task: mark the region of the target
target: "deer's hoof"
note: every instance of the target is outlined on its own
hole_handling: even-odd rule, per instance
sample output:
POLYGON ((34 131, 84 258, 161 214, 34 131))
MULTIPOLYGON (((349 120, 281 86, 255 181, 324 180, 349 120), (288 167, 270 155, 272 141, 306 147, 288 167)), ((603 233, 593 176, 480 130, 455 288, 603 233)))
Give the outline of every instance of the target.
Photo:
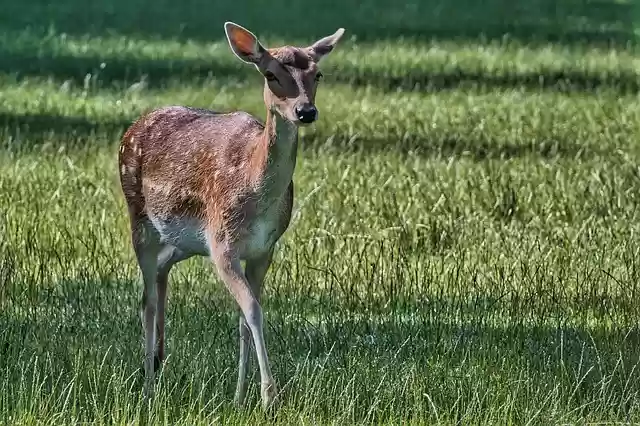
MULTIPOLYGON (((162 362, 158 356, 156 354, 154 357, 154 373, 157 373, 160 369, 162 366, 162 362)), ((143 362, 140 369, 141 374, 144 378, 145 372, 144 362, 143 362)))
POLYGON ((262 383, 261 388, 262 406, 265 411, 270 411, 274 409, 278 404, 278 391, 276 383, 272 381, 273 382, 262 383))

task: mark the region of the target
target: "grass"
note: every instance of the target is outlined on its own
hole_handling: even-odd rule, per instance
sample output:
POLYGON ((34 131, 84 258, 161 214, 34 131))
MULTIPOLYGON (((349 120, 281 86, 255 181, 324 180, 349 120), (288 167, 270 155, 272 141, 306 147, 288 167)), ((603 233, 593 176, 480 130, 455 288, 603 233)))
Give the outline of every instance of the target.
POLYGON ((0 407, 0 423, 14 425, 65 424, 174 424, 575 424, 640 422, 639 242, 640 222, 640 84, 637 6, 625 1, 497 2, 395 2, 376 0, 341 7, 329 2, 296 6, 274 1, 267 12, 256 3, 190 2, 186 4, 133 0, 106 5, 67 0, 53 5, 39 1, 6 4, 0 20, 0 407), (250 27, 271 45, 286 41, 307 43, 344 25, 348 36, 322 67, 326 76, 318 92, 319 123, 303 132, 296 175, 296 214, 279 246, 265 289, 267 344, 275 376, 284 390, 282 407, 272 419, 261 412, 255 362, 247 410, 238 410, 232 405, 237 353, 237 309, 206 259, 189 259, 172 271, 168 311, 169 357, 154 405, 146 408, 141 399, 142 333, 137 313, 142 284, 129 242, 127 214, 118 183, 116 157, 121 131, 142 112, 160 105, 183 104, 218 109, 242 109, 264 117, 259 76, 232 56, 222 37, 222 23, 229 19, 250 27))

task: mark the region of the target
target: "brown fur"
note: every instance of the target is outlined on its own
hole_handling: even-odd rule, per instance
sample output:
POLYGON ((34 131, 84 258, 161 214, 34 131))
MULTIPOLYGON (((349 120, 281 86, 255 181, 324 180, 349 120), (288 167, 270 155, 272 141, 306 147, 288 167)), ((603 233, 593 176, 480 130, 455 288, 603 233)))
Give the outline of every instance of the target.
MULTIPOLYGON (((277 162, 282 155, 293 157, 297 145, 275 147, 275 133, 268 134, 259 121, 245 113, 218 114, 208 111, 176 106, 155 110, 136 121, 123 135, 120 153, 121 177, 122 186, 134 227, 139 227, 152 214, 165 218, 176 216, 205 220, 208 228, 216 235, 231 237, 243 226, 243 220, 257 215, 265 207, 283 198, 284 191, 292 182, 289 176, 283 176, 280 182, 269 177, 278 173, 268 168, 268 158, 277 162), (264 185, 269 179, 271 186, 264 185)), ((292 199, 286 196, 282 199, 284 216, 290 215, 292 199)), ((289 221, 283 216, 281 233, 289 221)))

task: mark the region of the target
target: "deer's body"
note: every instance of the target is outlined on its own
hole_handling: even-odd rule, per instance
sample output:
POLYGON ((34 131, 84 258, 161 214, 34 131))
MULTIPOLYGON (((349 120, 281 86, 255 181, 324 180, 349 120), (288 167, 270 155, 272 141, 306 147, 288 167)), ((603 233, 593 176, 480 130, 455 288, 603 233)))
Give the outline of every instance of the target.
POLYGON ((264 123, 244 112, 218 113, 208 110, 177 106, 157 109, 139 118, 125 133, 121 142, 119 161, 121 184, 129 212, 132 242, 144 282, 141 314, 145 337, 145 394, 150 397, 153 386, 155 366, 164 360, 164 328, 166 295, 169 273, 173 265, 194 255, 211 257, 219 276, 240 306, 240 354, 236 399, 239 404, 245 399, 249 340, 253 338, 260 370, 263 405, 268 406, 276 399, 276 386, 270 370, 263 333, 263 317, 260 302, 261 287, 272 259, 275 244, 289 226, 293 201, 293 174, 295 168, 299 126, 309 124, 317 119, 317 111, 313 103, 320 74, 317 68, 318 61, 331 51, 343 33, 342 29, 306 48, 287 47, 265 50, 250 31, 232 23, 225 23, 225 30, 232 50, 240 59, 255 66, 265 77, 264 98, 268 113, 264 123))
POLYGON ((269 114, 270 128, 282 130, 266 138, 265 125, 245 112, 223 113, 178 106, 157 109, 142 117, 128 129, 122 140, 120 160, 123 191, 136 227, 141 227, 157 234, 159 244, 172 246, 186 255, 211 256, 209 238, 225 239, 241 260, 258 258, 267 254, 288 226, 293 202, 293 176, 297 146, 297 128, 269 114), (248 144, 246 136, 253 136, 248 144))

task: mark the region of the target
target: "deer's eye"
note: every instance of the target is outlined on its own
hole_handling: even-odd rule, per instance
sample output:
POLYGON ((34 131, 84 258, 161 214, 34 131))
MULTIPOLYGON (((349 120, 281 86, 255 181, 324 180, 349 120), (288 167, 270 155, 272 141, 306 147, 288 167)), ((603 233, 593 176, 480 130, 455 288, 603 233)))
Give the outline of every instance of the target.
POLYGON ((264 74, 264 76, 267 80, 268 81, 277 81, 277 77, 271 72, 270 71, 266 71, 264 74))
POLYGON ((318 82, 323 78, 323 74, 320 72, 318 72, 315 77, 315 81, 318 82))

